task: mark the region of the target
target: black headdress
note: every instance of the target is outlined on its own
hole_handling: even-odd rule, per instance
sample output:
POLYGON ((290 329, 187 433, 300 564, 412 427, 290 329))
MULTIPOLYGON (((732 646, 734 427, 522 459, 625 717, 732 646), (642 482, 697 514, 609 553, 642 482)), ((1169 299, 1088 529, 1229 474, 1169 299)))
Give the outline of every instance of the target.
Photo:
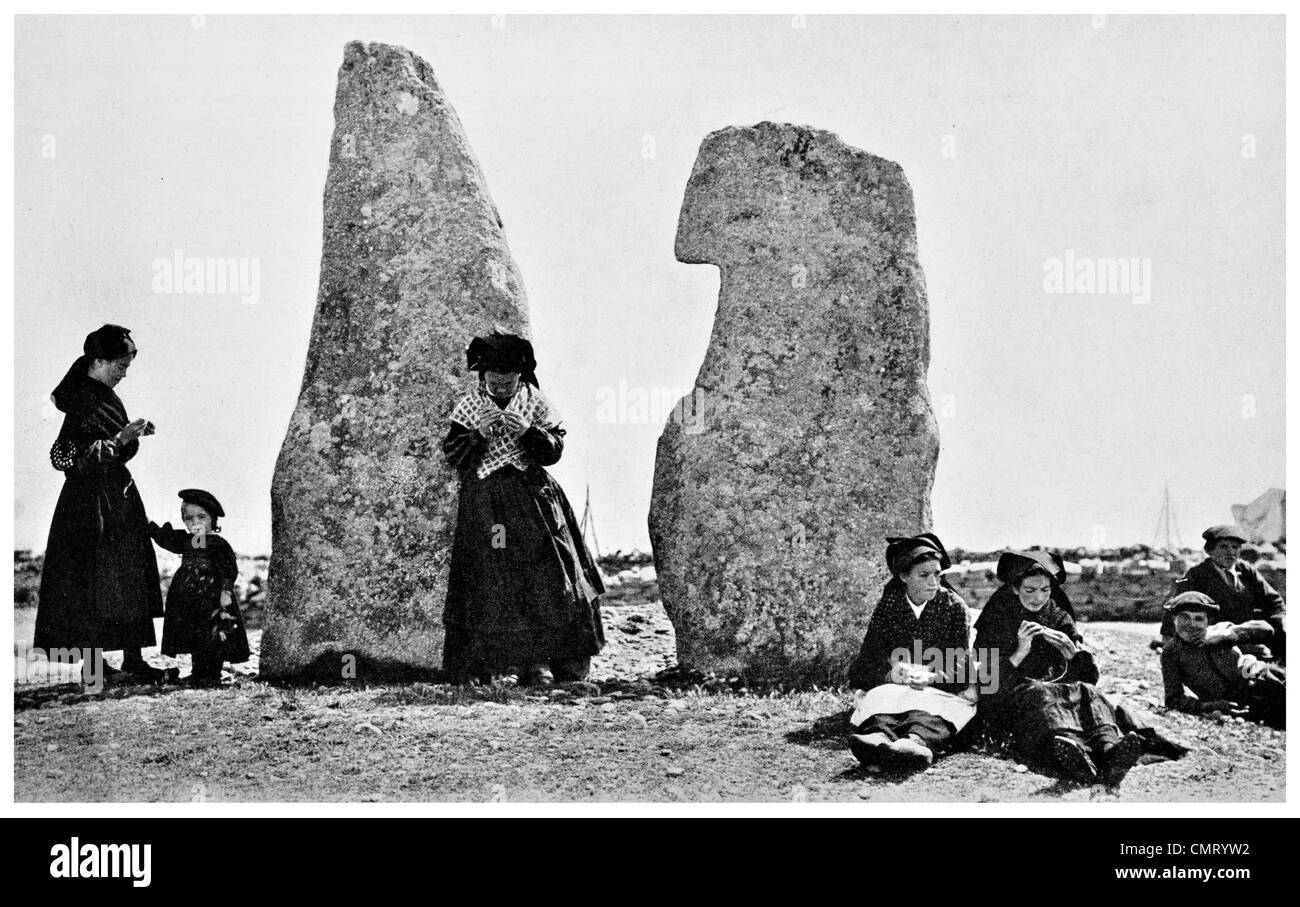
POLYGON ((1021 580, 1032 572, 1041 573, 1049 578, 1055 586, 1065 581, 1066 575, 1063 562, 1060 558, 1045 550, 1029 550, 1025 551, 1007 550, 999 558, 996 569, 996 576, 1002 582, 1017 586, 1021 580))
POLYGON ((494 330, 492 334, 482 337, 474 337, 467 349, 467 367, 471 370, 481 372, 485 370, 520 373, 522 382, 538 387, 538 382, 535 374, 536 364, 532 344, 526 338, 494 330))
POLYGON ((893 576, 900 577, 918 562, 927 559, 933 559, 939 562, 941 569, 951 564, 936 537, 927 535, 912 537, 888 537, 885 555, 886 565, 893 576))
POLYGON ((87 335, 83 343, 83 355, 77 358, 52 393, 52 400, 60 411, 67 412, 81 381, 85 377, 92 361, 97 359, 112 360, 121 358, 131 352, 133 345, 129 329, 118 325, 107 324, 87 335))

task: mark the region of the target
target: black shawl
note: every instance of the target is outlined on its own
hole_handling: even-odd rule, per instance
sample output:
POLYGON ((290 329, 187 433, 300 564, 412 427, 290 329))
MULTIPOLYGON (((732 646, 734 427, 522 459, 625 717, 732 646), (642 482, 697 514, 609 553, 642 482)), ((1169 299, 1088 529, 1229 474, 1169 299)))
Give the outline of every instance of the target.
MULTIPOLYGON (((895 661, 894 654, 901 650, 912 654, 918 646, 923 654, 926 649, 937 649, 947 657, 950 652, 962 666, 962 672, 966 675, 965 663, 969 657, 969 616, 960 597, 946 588, 941 588, 923 610, 919 619, 914 615, 901 582, 887 584, 871 618, 858 655, 850 668, 848 680, 851 688, 867 690, 887 682, 895 661)), ((938 689, 958 694, 967 687, 965 682, 935 683, 938 689)))

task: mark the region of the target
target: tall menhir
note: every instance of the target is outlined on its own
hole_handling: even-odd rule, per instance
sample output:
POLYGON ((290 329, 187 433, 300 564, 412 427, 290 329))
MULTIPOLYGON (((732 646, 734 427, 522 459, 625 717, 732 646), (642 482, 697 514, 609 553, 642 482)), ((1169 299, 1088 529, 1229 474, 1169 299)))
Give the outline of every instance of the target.
POLYGON ((882 556, 885 536, 914 534, 930 528, 930 495, 938 452, 937 429, 926 384, 929 355, 928 305, 917 250, 912 194, 900 166, 851 147, 829 132, 766 122, 750 128, 726 128, 705 137, 687 186, 675 243, 680 262, 717 264, 722 280, 712 336, 688 406, 691 420, 670 420, 659 441, 649 524, 663 602, 676 628, 679 662, 686 668, 796 683, 841 683, 887 575, 882 556))
POLYGON ((456 504, 456 474, 441 461, 440 442, 453 401, 467 389, 464 351, 468 340, 497 326, 528 336, 527 299, 496 210, 460 122, 426 62, 399 46, 354 42, 347 45, 338 78, 328 176, 324 196, 324 231, 319 292, 301 391, 276 466, 272 489, 272 551, 261 669, 265 677, 418 674, 440 666, 443 638, 442 613, 456 504))

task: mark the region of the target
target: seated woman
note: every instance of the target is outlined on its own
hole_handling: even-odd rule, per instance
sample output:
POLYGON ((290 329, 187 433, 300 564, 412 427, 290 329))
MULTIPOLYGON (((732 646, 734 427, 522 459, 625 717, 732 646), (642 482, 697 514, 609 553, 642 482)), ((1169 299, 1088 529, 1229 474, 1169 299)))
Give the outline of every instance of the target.
POLYGON ((970 621, 963 600, 940 579, 941 571, 951 565, 941 542, 931 534, 916 537, 887 539, 886 562, 892 575, 872 615, 859 654, 850 668, 849 679, 855 699, 850 748, 864 766, 918 771, 931 765, 936 753, 945 749, 975 714, 975 690, 966 678, 970 665, 970 621))
POLYGON ((993 733, 1009 736, 1016 758, 1060 773, 1070 780, 1087 784, 1102 782, 1117 787, 1148 749, 1148 736, 1134 729, 1124 734, 1120 725, 1132 726, 1095 687, 1099 675, 1091 654, 1086 651, 1060 583, 1064 577, 1062 566, 1045 551, 1007 551, 998 559, 997 576, 1004 584, 993 594, 976 622, 975 649, 996 659, 996 690, 981 697, 979 710, 993 733))

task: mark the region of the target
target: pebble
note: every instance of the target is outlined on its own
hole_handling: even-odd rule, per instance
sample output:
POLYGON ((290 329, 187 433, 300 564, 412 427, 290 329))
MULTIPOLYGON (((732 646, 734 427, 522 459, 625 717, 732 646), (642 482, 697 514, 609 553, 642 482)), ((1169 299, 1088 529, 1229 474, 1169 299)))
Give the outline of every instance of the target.
POLYGON ((56 743, 52 743, 46 746, 47 752, 52 752, 56 751, 60 746, 56 743))
POLYGON ((685 768, 678 766, 671 766, 666 769, 666 774, 670 777, 679 777, 685 774, 685 768))
POLYGON ((606 702, 606 703, 599 705, 599 711, 607 713, 612 712, 616 709, 616 705, 612 702, 606 702))
POLYGON ((384 732, 370 722, 364 722, 357 725, 355 730, 358 733, 368 732, 380 737, 384 732))
POLYGON ((858 789, 857 796, 861 799, 867 800, 871 798, 872 794, 869 788, 864 788, 858 789))
POLYGON ((1023 764, 1017 764, 1014 769, 1016 773, 1026 773, 1028 770, 1027 766, 1023 764))
POLYGON ((644 729, 648 727, 648 722, 644 715, 634 712, 627 716, 630 723, 639 728, 644 729))

